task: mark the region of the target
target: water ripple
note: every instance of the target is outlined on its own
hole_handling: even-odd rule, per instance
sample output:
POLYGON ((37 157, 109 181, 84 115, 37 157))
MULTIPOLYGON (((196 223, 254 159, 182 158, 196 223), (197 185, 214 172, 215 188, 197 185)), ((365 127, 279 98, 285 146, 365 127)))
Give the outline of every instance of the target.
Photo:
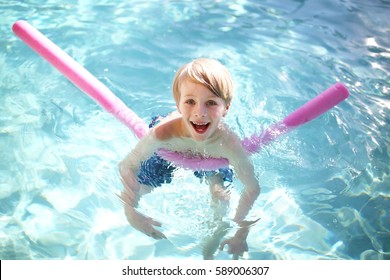
MULTIPOLYGON (((171 184, 145 198, 142 209, 165 222, 164 229, 171 240, 156 242, 130 228, 124 216, 121 204, 117 196, 121 189, 116 164, 136 143, 135 137, 25 46, 10 31, 11 24, 20 18, 27 19, 106 84, 143 119, 170 112, 176 107, 171 95, 171 82, 177 68, 189 60, 203 55, 220 59, 231 71, 235 82, 236 94, 226 122, 244 138, 278 121, 335 82, 341 81, 349 88, 351 95, 347 100, 326 114, 266 147, 252 158, 264 191, 251 215, 263 217, 253 228, 248 239, 250 248, 247 259, 389 259, 389 169, 389 103, 390 43, 388 33, 388 1, 266 1, 135 1, 116 3, 105 0, 68 3, 33 1, 9 1, 0 5, 0 11, 8 16, 0 18, 0 69, 0 109, 0 257, 6 259, 144 259, 157 257, 202 258, 209 234, 224 232, 213 223, 207 186, 195 182, 184 172, 171 184)), ((236 182, 232 211, 242 186, 236 182)), ((226 252, 218 252, 215 257, 221 259, 229 258, 226 252)))

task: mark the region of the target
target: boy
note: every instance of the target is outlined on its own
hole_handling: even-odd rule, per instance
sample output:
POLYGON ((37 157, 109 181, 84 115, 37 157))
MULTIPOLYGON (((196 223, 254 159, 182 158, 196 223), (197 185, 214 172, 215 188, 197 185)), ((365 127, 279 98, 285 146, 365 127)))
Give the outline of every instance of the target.
MULTIPOLYGON (((136 229, 155 239, 166 238, 164 234, 157 229, 161 223, 135 210, 141 195, 150 192, 152 188, 171 181, 172 173, 176 168, 155 154, 156 150, 162 148, 168 150, 201 155, 217 158, 223 157, 229 159, 229 164, 233 167, 235 174, 245 187, 240 199, 233 221, 240 226, 235 235, 219 244, 221 249, 228 245, 228 252, 236 257, 248 250, 246 240, 251 222, 244 220, 260 193, 260 187, 254 173, 254 169, 247 153, 241 145, 241 140, 221 122, 228 112, 233 94, 232 80, 226 68, 216 60, 204 58, 199 58, 181 67, 176 74, 173 83, 173 93, 177 107, 177 111, 164 118, 158 123, 142 138, 131 152, 119 165, 119 170, 124 187, 121 197, 125 205, 125 213, 130 224, 136 229), (152 165, 152 172, 145 167, 152 165)), ((214 201, 223 201, 228 199, 228 194, 223 186, 224 181, 231 179, 231 170, 227 168, 209 172, 196 172, 197 176, 205 175, 214 201)))

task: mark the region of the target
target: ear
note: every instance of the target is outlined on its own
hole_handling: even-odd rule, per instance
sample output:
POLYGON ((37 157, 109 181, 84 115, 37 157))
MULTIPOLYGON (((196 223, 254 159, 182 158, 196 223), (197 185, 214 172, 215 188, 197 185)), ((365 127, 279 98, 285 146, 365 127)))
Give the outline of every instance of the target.
POLYGON ((225 111, 223 115, 223 117, 225 117, 230 107, 230 104, 226 106, 225 111))

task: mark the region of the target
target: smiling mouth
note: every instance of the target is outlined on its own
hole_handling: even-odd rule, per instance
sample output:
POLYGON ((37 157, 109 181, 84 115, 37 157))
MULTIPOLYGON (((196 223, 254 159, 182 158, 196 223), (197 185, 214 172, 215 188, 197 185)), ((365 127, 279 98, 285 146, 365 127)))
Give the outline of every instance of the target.
POLYGON ((191 122, 191 124, 196 132, 200 134, 201 134, 205 133, 210 124, 211 123, 201 123, 191 122))

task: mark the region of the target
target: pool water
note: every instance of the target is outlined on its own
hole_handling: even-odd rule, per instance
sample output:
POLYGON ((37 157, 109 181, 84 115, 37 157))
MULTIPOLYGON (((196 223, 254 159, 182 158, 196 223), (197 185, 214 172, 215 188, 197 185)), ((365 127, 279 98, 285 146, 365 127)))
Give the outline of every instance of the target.
MULTIPOLYGON (((226 122, 242 137, 248 136, 276 122, 339 80, 347 86, 352 96, 332 110, 268 146, 252 157, 263 191, 249 216, 262 218, 252 229, 248 237, 249 250, 243 259, 390 259, 390 199, 389 154, 390 21, 388 17, 390 2, 386 0, 348 0, 316 1, 312 0, 262 1, 103 1, 9 1, 0 5, 0 41, 0 259, 156 259, 161 258, 202 259, 205 250, 212 250, 208 237, 218 233, 210 206, 208 186, 192 176, 189 170, 179 170, 173 183, 162 187, 142 198, 139 210, 163 222, 163 230, 169 239, 156 241, 132 229, 125 218, 118 196, 122 188, 116 165, 134 146, 137 140, 128 129, 103 110, 18 39, 11 31, 12 24, 19 19, 25 19, 56 43, 105 84, 146 122, 158 114, 165 114, 175 109, 171 91, 171 82, 177 68, 191 59, 204 56, 218 59, 229 68, 237 90, 226 122)), ((228 217, 233 213, 243 186, 235 180, 228 217)), ((225 251, 215 250, 214 259, 228 259, 232 257, 225 251)))

